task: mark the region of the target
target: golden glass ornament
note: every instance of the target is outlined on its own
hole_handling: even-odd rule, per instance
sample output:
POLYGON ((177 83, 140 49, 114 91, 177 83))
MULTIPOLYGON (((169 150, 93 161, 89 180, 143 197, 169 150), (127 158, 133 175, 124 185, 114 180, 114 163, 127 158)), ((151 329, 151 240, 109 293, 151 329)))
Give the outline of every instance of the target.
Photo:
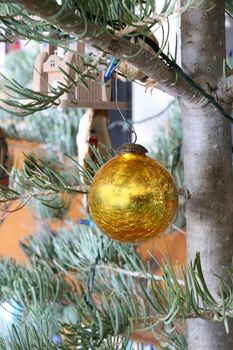
POLYGON ((109 161, 100 168, 94 177, 89 192, 89 206, 93 219, 97 225, 106 235, 115 240, 126 243, 134 243, 146 240, 159 234, 165 230, 171 222, 176 212, 178 203, 178 197, 176 185, 172 177, 166 169, 159 163, 146 155, 147 150, 141 145, 128 144, 121 146, 118 150, 118 155, 109 161))

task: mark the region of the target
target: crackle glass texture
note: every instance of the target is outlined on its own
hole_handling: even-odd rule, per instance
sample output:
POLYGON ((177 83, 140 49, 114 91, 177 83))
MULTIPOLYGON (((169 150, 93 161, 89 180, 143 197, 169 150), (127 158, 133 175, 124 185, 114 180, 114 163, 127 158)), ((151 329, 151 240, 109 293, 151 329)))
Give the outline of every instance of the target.
POLYGON ((145 155, 129 153, 125 153, 116 156, 101 167, 94 177, 89 192, 89 206, 93 219, 97 225, 106 235, 115 240, 126 243, 135 243, 149 239, 163 232, 171 222, 176 212, 178 203, 178 197, 176 185, 172 177, 166 169, 158 162, 150 158, 145 155))

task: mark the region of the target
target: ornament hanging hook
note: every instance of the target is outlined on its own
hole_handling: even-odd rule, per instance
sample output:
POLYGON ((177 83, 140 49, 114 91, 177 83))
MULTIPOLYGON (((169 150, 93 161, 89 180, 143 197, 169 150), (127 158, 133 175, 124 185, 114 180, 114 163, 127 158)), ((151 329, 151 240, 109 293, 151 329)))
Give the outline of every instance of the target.
POLYGON ((128 140, 130 144, 135 144, 137 141, 137 135, 134 129, 131 129, 128 134, 128 140))

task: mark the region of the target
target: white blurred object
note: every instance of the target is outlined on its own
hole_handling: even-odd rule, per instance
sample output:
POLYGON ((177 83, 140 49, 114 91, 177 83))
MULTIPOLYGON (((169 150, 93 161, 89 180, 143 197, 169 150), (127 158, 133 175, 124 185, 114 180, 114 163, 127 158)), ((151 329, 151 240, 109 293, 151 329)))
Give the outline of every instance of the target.
MULTIPOLYGON (((145 87, 135 83, 132 83, 132 116, 133 122, 137 122, 146 118, 152 117, 165 109, 174 98, 155 88, 152 90, 149 89, 145 92, 145 87)), ((160 126, 166 126, 168 111, 159 117, 158 117, 142 123, 134 125, 138 138, 138 143, 150 146, 153 142, 156 131, 160 126)), ((169 52, 175 57, 176 46, 177 48, 177 63, 180 64, 180 32, 179 34, 180 18, 178 15, 173 15, 169 20, 169 39, 166 45, 163 49, 163 51, 166 55, 169 46, 169 52)), ((155 26, 152 30, 161 47, 163 34, 166 36, 168 28, 164 20, 163 25, 164 33, 163 33, 162 28, 155 26)), ((161 10, 164 4, 163 0, 160 1, 161 10)))
POLYGON ((93 120, 94 110, 92 109, 88 109, 85 113, 80 120, 79 127, 79 131, 76 137, 76 142, 78 150, 78 163, 83 167, 84 167, 85 161, 85 157, 87 156, 89 148, 89 144, 91 129, 92 122, 93 120))
POLYGON ((23 308, 13 299, 11 299, 10 302, 4 302, 0 304, 0 336, 6 336, 8 333, 12 325, 17 323, 22 315, 23 315, 23 308))
POLYGON ((6 54, 5 51, 5 43, 0 43, 0 71, 2 72, 4 71, 5 59, 6 54))

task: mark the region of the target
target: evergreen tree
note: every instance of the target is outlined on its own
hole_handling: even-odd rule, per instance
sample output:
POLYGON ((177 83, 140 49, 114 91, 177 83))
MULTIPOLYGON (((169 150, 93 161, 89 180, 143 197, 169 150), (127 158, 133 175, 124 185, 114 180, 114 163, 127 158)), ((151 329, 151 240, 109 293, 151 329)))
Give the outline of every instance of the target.
MULTIPOLYGON (((16 114, 24 116, 56 105, 59 98, 63 93, 71 90, 75 84, 86 85, 91 73, 97 69, 99 63, 105 63, 113 56, 120 60, 118 67, 119 74, 126 75, 136 69, 138 73, 137 77, 148 86, 154 86, 178 99, 182 110, 184 167, 184 192, 186 199, 187 247, 189 264, 175 273, 168 262, 162 265, 162 277, 154 276, 149 265, 144 263, 138 254, 135 246, 119 244, 106 238, 90 220, 88 228, 70 223, 54 236, 51 232, 24 242, 23 246, 31 261, 30 269, 4 259, 0 264, 1 300, 10 304, 17 303, 17 321, 8 335, 1 339, 0 349, 126 349, 130 339, 138 332, 150 331, 163 349, 233 349, 233 321, 232 260, 233 246, 231 125, 232 91, 232 76, 225 63, 225 11, 232 13, 232 1, 216 0, 182 0, 179 8, 178 1, 165 0, 163 8, 158 12, 159 1, 75 0, 45 0, 35 1, 23 0, 7 1, 1 0, 1 40, 13 40, 16 36, 40 42, 48 42, 68 49, 71 42, 82 40, 98 49, 83 59, 85 73, 80 73, 78 67, 72 66, 77 79, 67 76, 66 83, 60 84, 47 95, 33 91, 14 81, 8 81, 8 91, 15 94, 15 99, 6 101, 12 108, 17 108, 16 114), (151 38, 152 26, 164 27, 172 14, 181 14, 181 46, 182 68, 163 49, 167 39, 165 34, 161 44, 151 38), (31 100, 23 104, 16 96, 31 100), (187 343, 184 323, 187 319, 187 343)), ((2 201, 20 199, 24 202, 34 197, 49 205, 48 196, 63 192, 87 192, 94 173, 105 160, 98 151, 94 149, 99 165, 95 164, 88 158, 89 171, 81 170, 87 181, 85 187, 80 181, 80 167, 74 162, 73 173, 66 174, 65 169, 57 173, 51 163, 30 156, 25 160, 24 171, 18 180, 23 186, 27 185, 27 193, 23 195, 14 190, 2 191, 2 201)))

